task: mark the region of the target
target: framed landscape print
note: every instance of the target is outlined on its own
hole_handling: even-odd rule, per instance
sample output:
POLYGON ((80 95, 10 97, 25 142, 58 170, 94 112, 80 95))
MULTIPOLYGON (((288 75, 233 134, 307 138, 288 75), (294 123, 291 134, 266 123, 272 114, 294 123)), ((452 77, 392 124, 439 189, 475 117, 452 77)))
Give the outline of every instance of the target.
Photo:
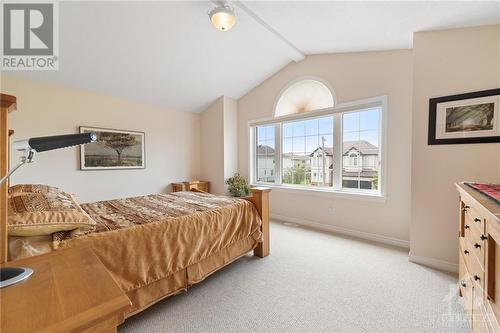
POLYGON ((449 144, 476 143, 483 143, 500 142, 500 89, 487 90, 462 94, 429 99, 429 122, 428 145, 449 144))
POLYGON ((80 126, 80 133, 95 132, 97 136, 96 142, 80 146, 80 169, 85 170, 129 169, 141 169, 145 168, 145 134, 141 132, 89 127, 80 126))

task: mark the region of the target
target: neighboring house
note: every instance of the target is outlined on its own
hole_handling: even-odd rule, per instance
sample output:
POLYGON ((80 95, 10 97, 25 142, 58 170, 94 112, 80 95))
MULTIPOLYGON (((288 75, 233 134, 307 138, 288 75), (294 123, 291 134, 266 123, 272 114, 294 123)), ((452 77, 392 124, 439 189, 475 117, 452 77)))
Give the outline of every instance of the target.
POLYGON ((310 174, 311 172, 311 185, 333 186, 333 147, 319 147, 308 155, 311 161, 310 163, 311 167, 310 174))
MULTIPOLYGON (((288 153, 282 155, 283 183, 291 183, 318 186, 333 186, 333 147, 318 147, 311 153, 307 155, 288 153)), ((371 189, 376 189, 376 179, 378 174, 379 158, 379 148, 365 140, 359 141, 347 141, 343 143, 342 186, 348 188, 371 189)), ((274 182, 275 170, 275 150, 271 147, 264 145, 257 146, 258 166, 258 180, 264 182, 274 182)))
POLYGON ((275 151, 272 147, 265 145, 257 145, 257 180, 261 182, 274 182, 275 170, 275 151))
POLYGON ((377 189, 376 185, 373 180, 377 177, 378 173, 379 159, 379 148, 365 140, 358 141, 346 141, 343 145, 343 162, 342 179, 343 187, 351 188, 370 189, 377 189))

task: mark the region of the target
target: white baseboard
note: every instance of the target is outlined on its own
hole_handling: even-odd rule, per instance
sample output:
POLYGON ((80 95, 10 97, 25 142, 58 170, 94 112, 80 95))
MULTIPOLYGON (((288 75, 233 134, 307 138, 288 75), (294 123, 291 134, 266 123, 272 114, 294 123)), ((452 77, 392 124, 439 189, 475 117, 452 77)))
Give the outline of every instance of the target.
POLYGON ((279 221, 292 223, 309 227, 322 230, 363 239, 391 245, 404 248, 409 249, 409 242, 407 241, 389 237, 355 230, 345 228, 316 222, 312 221, 275 214, 270 214, 270 219, 279 221))
POLYGON ((433 258, 421 256, 414 255, 411 253, 409 253, 409 261, 418 264, 424 265, 433 268, 453 273, 458 273, 458 264, 453 263, 433 258))

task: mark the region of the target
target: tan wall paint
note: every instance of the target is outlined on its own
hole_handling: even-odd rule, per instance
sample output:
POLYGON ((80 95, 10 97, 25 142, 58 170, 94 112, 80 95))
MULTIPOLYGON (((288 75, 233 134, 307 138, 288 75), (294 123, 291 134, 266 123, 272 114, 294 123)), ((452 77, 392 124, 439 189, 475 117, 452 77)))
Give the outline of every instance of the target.
POLYGON ((237 101, 228 97, 224 97, 224 180, 234 175, 234 173, 238 172, 238 141, 237 130, 238 110, 237 101))
POLYGON ((201 166, 201 179, 210 182, 210 193, 221 194, 225 193, 224 184, 224 98, 220 96, 214 103, 201 113, 201 152, 200 156, 201 166))
POLYGON ((280 91, 291 81, 303 76, 315 76, 326 80, 333 88, 339 103, 383 95, 388 95, 387 162, 387 202, 374 202, 344 199, 339 197, 326 197, 273 190, 271 197, 271 213, 299 221, 306 220, 326 225, 339 227, 406 241, 409 239, 410 207, 411 145, 412 50, 398 50, 396 51, 355 53, 310 56, 298 63, 292 63, 238 100, 238 139, 239 168, 243 175, 248 176, 248 133, 248 121, 273 116, 273 108, 280 91))
POLYGON ((417 33, 414 37, 414 96, 412 160, 412 219, 410 235, 410 251, 412 256, 427 257, 453 263, 458 262, 458 196, 453 184, 458 181, 469 180, 483 182, 500 182, 500 144, 439 145, 427 146, 428 112, 429 98, 500 87, 500 25, 417 33))
MULTIPOLYGON (((197 178, 199 174, 200 138, 199 139, 200 118, 198 114, 185 113, 88 92, 21 79, 10 75, 1 75, 1 91, 17 96, 18 109, 11 117, 11 127, 15 129, 14 140, 38 136, 77 133, 79 125, 142 131, 146 134, 146 169, 134 170, 79 171, 79 149, 71 148, 41 153, 37 155, 33 164, 24 166, 12 177, 11 183, 44 183, 60 187, 69 192, 76 194, 79 200, 83 202, 169 191, 171 182, 197 178)), ((17 162, 19 154, 12 151, 11 158, 12 164, 17 162)))
POLYGON ((237 170, 237 101, 226 96, 222 96, 201 113, 201 178, 210 182, 210 192, 216 194, 225 194, 226 190, 225 179, 233 175, 237 170))

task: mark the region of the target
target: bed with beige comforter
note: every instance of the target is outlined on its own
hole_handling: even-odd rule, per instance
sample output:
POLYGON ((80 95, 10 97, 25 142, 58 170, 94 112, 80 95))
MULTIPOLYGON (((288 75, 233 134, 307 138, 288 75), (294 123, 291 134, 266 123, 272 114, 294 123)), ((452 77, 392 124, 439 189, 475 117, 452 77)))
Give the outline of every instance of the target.
POLYGON ((187 192, 177 192, 170 194, 160 194, 82 204, 81 206, 97 224, 94 230, 84 233, 59 232, 52 235, 52 248, 57 249, 78 246, 88 246, 93 250, 131 301, 133 305, 127 317, 168 296, 184 291, 191 285, 200 281, 213 272, 247 253, 256 247, 262 236, 260 230, 261 220, 257 211, 252 203, 245 200, 203 193, 187 192))

